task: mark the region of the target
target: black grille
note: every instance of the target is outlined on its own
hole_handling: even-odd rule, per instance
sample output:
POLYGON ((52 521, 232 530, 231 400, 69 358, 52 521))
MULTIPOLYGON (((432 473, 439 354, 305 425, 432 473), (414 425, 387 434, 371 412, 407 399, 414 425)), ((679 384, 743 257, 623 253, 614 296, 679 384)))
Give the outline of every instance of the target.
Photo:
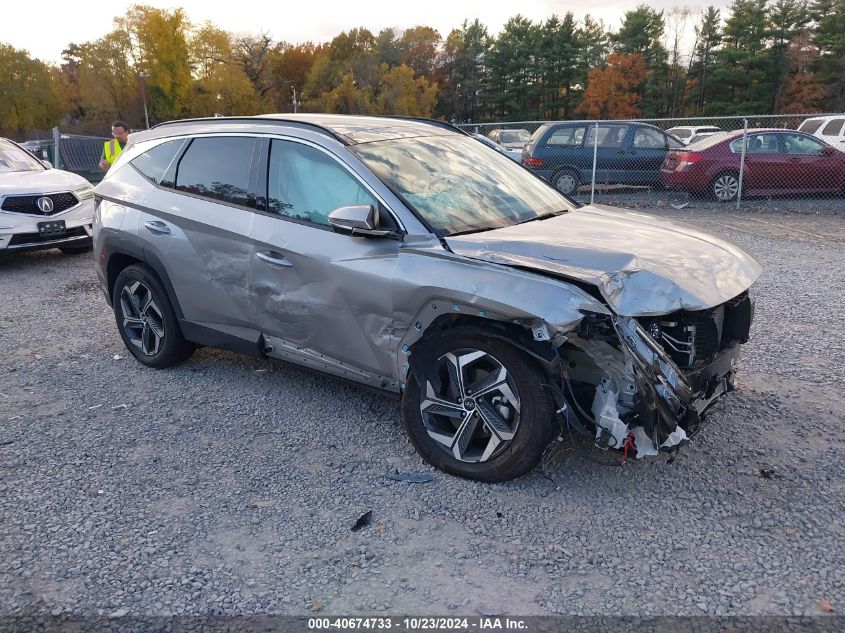
POLYGON ((1 209, 4 211, 22 213, 35 215, 48 216, 63 212, 78 204, 80 202, 72 192, 63 192, 43 196, 39 195, 11 196, 6 197, 3 201, 1 209), (37 200, 42 197, 49 198, 53 204, 53 210, 48 213, 43 213, 39 208, 37 204, 37 200))
POLYGON ((53 241, 61 239, 62 240, 69 238, 88 236, 83 227, 69 228, 66 233, 60 236, 43 236, 37 233, 27 233, 17 234, 13 236, 8 245, 9 246, 35 244, 53 241))

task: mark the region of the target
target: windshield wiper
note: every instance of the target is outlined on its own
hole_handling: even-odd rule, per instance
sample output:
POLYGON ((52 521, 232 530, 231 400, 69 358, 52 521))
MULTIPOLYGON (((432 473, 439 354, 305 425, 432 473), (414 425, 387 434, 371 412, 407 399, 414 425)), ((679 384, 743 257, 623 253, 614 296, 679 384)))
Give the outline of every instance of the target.
POLYGON ((470 234, 487 231, 494 230, 500 228, 504 228, 497 226, 475 226, 463 230, 451 233, 450 233, 444 237, 451 237, 470 234))
POLYGON ((548 219, 562 214, 567 213, 567 210, 561 210, 559 211, 549 212, 532 217, 517 223, 517 225, 535 221, 548 219))

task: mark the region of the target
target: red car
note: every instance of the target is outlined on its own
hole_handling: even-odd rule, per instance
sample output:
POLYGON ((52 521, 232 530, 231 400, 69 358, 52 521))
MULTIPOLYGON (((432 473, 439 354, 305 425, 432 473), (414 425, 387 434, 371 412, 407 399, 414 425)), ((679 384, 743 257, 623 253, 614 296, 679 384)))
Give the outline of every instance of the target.
MULTIPOLYGON (((799 132, 781 129, 754 129, 748 131, 742 187, 742 196, 845 192, 845 154, 813 136, 799 132)), ((733 132, 714 134, 683 148, 669 151, 661 167, 661 180, 665 187, 696 193, 710 194, 722 202, 734 200, 738 193, 743 130, 733 132)))

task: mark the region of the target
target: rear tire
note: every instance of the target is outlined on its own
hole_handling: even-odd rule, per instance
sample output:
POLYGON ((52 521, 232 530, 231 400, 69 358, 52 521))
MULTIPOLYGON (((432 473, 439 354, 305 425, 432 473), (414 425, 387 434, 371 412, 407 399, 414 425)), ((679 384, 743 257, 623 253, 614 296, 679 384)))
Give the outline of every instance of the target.
POLYGON ((402 408, 403 420, 410 439, 423 458, 430 464, 453 475, 484 482, 500 482, 521 476, 536 466, 554 434, 552 402, 542 385, 547 379, 534 360, 507 342, 486 336, 475 328, 460 327, 446 332, 431 343, 436 366, 431 369, 436 386, 421 376, 411 375, 403 395, 402 408))
POLYGON ((163 368, 179 364, 191 356, 196 346, 184 339, 175 312, 159 279, 151 269, 142 264, 134 264, 121 271, 115 282, 113 293, 113 308, 118 331, 127 348, 137 360, 148 367, 163 368))
POLYGON ((710 188, 710 192, 715 199, 719 202, 724 203, 735 201, 739 192, 739 176, 734 172, 723 172, 715 177, 711 182, 710 188))
POLYGON ((551 180, 551 184, 559 191, 565 195, 576 195, 580 182, 580 178, 576 171, 571 169, 563 169, 555 174, 551 180))

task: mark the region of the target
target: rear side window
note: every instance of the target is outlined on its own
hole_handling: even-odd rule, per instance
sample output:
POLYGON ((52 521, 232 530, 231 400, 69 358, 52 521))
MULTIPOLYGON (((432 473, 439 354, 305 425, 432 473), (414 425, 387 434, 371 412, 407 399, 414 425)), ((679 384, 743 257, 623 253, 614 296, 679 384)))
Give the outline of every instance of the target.
POLYGON ((611 125, 600 125, 596 126, 590 126, 587 131, 585 142, 585 146, 592 146, 597 138, 599 147, 608 148, 617 148, 622 146, 627 130, 625 126, 611 125))
POLYGON ((822 133, 824 135, 833 136, 837 136, 841 133, 845 119, 833 119, 823 128, 822 133))
POLYGON ((654 129, 639 127, 635 129, 633 143, 634 148, 645 149, 653 149, 657 148, 662 149, 666 147, 667 143, 666 139, 662 133, 654 129))
POLYGON ((810 119, 805 121, 799 126, 798 131, 804 132, 809 134, 813 134, 820 128, 824 121, 823 119, 810 119))
POLYGON ((580 146, 583 142, 586 131, 584 127, 564 127, 553 132, 545 143, 549 146, 580 146))
POLYGON ((157 184, 170 184, 172 187, 172 183, 163 183, 164 178, 170 166, 182 147, 185 141, 184 139, 178 139, 164 142, 141 154, 131 161, 132 165, 145 176, 157 184))
POLYGON ((243 206, 248 206, 248 193, 252 159, 255 146, 255 139, 246 137, 211 137, 209 138, 195 138, 179 162, 176 178, 175 188, 180 191, 243 206))
MULTIPOLYGON (((780 153, 779 140, 779 134, 773 133, 760 133, 758 134, 752 134, 747 137, 746 154, 761 153, 780 153)), ((741 153, 742 149, 742 138, 740 137, 731 143, 731 151, 735 153, 741 153)))

